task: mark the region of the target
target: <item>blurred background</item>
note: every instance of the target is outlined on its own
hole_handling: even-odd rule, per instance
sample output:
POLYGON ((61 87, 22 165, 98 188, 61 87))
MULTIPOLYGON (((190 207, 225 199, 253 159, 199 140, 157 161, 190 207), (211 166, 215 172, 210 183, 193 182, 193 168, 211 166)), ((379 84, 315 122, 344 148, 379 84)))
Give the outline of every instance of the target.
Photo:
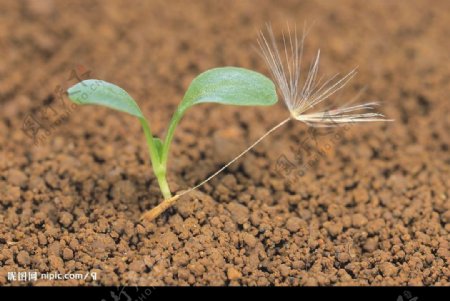
MULTIPOLYGON (((343 73, 358 65, 360 74, 354 84, 369 87, 369 96, 385 101, 387 109, 401 102, 403 113, 414 119, 418 114, 407 107, 410 96, 437 102, 436 97, 428 97, 427 93, 435 93, 428 86, 432 80, 438 80, 434 75, 436 69, 443 70, 448 57, 446 45, 448 29, 445 13, 447 1, 437 1, 431 6, 425 1, 337 1, 257 1, 195 1, 188 3, 184 1, 115 1, 111 3, 104 1, 69 1, 62 3, 51 0, 31 0, 2 3, 0 38, 2 57, 0 68, 0 95, 2 104, 9 110, 3 117, 26 113, 31 107, 23 107, 19 105, 38 106, 51 95, 56 96, 55 89, 71 85, 76 77, 96 77, 119 84, 133 95, 159 125, 159 118, 167 120, 173 106, 177 104, 193 77, 206 69, 218 66, 231 65, 246 67, 269 74, 256 50, 256 35, 269 21, 279 36, 288 23, 302 28, 304 23, 314 24, 306 42, 305 60, 309 61, 317 49, 322 49, 321 70, 323 74, 343 73)), ((390 117, 400 119, 399 110, 390 113, 390 117)), ((11 117, 11 122, 20 121, 11 117)))

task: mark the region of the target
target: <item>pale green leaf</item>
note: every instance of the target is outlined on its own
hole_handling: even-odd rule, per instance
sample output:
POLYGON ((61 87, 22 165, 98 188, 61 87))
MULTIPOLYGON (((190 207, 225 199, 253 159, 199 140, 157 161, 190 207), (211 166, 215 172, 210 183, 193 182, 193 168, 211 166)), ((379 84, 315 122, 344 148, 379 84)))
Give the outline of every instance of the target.
POLYGON ((267 106, 275 104, 278 100, 274 83, 267 77, 259 73, 242 68, 234 67, 222 67, 208 70, 195 78, 190 85, 178 109, 183 112, 188 108, 196 104, 203 103, 218 103, 230 105, 249 106, 267 106))
POLYGON ((142 113, 138 106, 131 96, 123 89, 113 84, 100 80, 91 79, 82 81, 71 87, 67 90, 69 99, 78 104, 83 105, 100 105, 130 114, 139 118, 143 118, 142 113))

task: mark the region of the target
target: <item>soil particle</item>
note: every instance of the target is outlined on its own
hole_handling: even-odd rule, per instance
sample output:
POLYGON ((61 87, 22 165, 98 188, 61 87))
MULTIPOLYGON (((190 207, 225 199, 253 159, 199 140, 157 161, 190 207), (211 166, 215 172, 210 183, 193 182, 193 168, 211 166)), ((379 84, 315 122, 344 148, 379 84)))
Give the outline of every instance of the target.
POLYGON ((207 213, 207 210, 205 213, 205 209, 210 207, 214 202, 212 198, 206 194, 199 191, 195 191, 187 195, 182 196, 176 204, 177 211, 181 214, 182 217, 186 218, 192 216, 196 214, 207 213))
POLYGON ((214 148, 214 152, 217 159, 219 163, 224 163, 232 159, 232 155, 237 153, 241 150, 243 145, 242 140, 243 134, 241 129, 235 126, 230 126, 225 129, 216 131, 213 136, 214 148))
POLYGON ((342 223, 338 222, 330 222, 328 221, 323 224, 325 230, 326 228, 330 236, 335 237, 339 235, 342 231, 343 227, 342 223))
POLYGON ((188 266, 187 266, 191 273, 192 272, 195 276, 199 276, 202 275, 205 271, 205 267, 201 264, 197 262, 193 262, 195 263, 188 264, 188 266))
POLYGON ((54 1, 52 0, 31 0, 27 2, 26 8, 27 12, 33 15, 40 16, 49 16, 54 10, 54 1))
POLYGON ((230 281, 236 280, 242 277, 242 275, 239 271, 232 267, 231 267, 227 269, 227 276, 230 281))
POLYGON ((112 195, 114 199, 121 200, 125 200, 129 202, 135 201, 135 188, 134 184, 130 181, 120 181, 112 187, 112 195))
MULTIPOLYGON (((56 241, 52 243, 48 246, 47 254, 50 256, 51 255, 60 256, 61 252, 61 247, 59 242, 57 241, 56 241)), ((51 239, 53 240, 52 237, 51 239)))
POLYGON ((17 256, 17 261, 20 265, 25 267, 25 266, 29 265, 31 261, 30 258, 29 253, 25 251, 20 251, 17 256))
POLYGON ((7 178, 9 183, 15 186, 21 186, 25 185, 28 179, 28 177, 21 171, 17 169, 13 169, 8 171, 7 178))
POLYGON ((174 263, 176 263, 179 267, 185 266, 189 263, 190 259, 188 254, 183 252, 184 253, 179 253, 174 255, 173 259, 174 263))
POLYGON ((378 247, 379 238, 377 237, 370 237, 372 238, 368 238, 366 242, 365 242, 363 247, 365 251, 370 253, 376 250, 378 247))
POLYGON ((8 206, 18 199, 20 199, 22 193, 20 187, 6 184, 0 184, 1 185, 2 185, 0 189, 1 189, 0 194, 1 195, 0 202, 3 206, 8 206))
POLYGON ((450 224, 450 210, 448 210, 442 214, 442 220, 443 222, 448 224, 449 222, 450 224))
POLYGON ((339 217, 342 213, 342 211, 338 204, 330 204, 327 211, 328 215, 330 218, 334 218, 339 217))
POLYGON ((381 264, 380 268, 381 274, 382 272, 383 276, 389 276, 387 277, 395 276, 396 272, 397 274, 397 269, 392 263, 386 262, 382 264, 381 264))
POLYGON ((136 260, 132 262, 131 262, 129 266, 129 268, 130 270, 135 272, 140 273, 144 272, 145 268, 145 265, 143 261, 141 260, 136 260))
POLYGON ((70 260, 74 258, 74 254, 72 250, 71 249, 66 247, 65 249, 64 247, 63 254, 63 259, 66 260, 70 260))
POLYGON ((304 223, 305 222, 301 219, 297 217, 292 217, 288 219, 286 223, 286 228, 291 232, 296 232, 301 228, 304 223))
POLYGON ((67 228, 68 227, 72 224, 73 220, 73 216, 70 213, 66 212, 62 212, 60 215, 60 216, 59 220, 62 225, 67 228))
POLYGON ((47 244, 47 238, 43 233, 39 232, 38 235, 38 241, 41 246, 43 246, 47 244))
POLYGON ((50 269, 54 270, 55 271, 62 271, 64 267, 64 264, 62 258, 58 256, 52 255, 51 254, 48 258, 49 265, 50 269))
POLYGON ((244 233, 243 236, 243 240, 247 246, 251 247, 249 248, 254 248, 256 245, 258 241, 256 237, 251 234, 247 233, 244 233))
POLYGON ((115 249, 115 245, 116 245, 113 239, 108 235, 101 234, 97 234, 96 233, 95 238, 92 239, 91 248, 95 251, 93 252, 97 252, 101 253, 105 251, 111 251, 115 249))
POLYGON ((352 217, 352 225, 357 228, 360 228, 367 224, 367 219, 364 215, 357 213, 359 214, 354 214, 352 217))
POLYGON ((229 211, 231 215, 232 220, 237 223, 239 224, 243 224, 247 222, 248 220, 249 209, 245 206, 241 204, 234 202, 229 204, 228 204, 227 208, 229 211))
POLYGON ((369 221, 366 228, 369 234, 375 234, 380 233, 380 232, 385 225, 385 223, 383 219, 374 219, 376 220, 369 221))

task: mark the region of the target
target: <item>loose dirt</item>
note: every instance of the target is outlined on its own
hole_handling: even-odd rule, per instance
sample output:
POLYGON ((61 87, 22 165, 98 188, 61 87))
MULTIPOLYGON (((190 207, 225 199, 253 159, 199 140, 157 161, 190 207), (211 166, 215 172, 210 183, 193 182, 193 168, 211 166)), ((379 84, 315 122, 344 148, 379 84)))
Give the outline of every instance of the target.
MULTIPOLYGON (((449 285, 450 181, 450 123, 449 14, 449 1, 369 1, 304 1, 168 1, 66 1, 36 0, 3 2, 0 14, 0 221, 0 285, 342 285, 449 285), (322 50, 322 73, 345 72, 358 65, 360 73, 339 99, 343 104, 363 86, 367 86, 363 99, 384 101, 381 110, 396 122, 314 131, 299 123, 289 123, 199 191, 186 196, 154 223, 139 222, 140 215, 162 200, 150 166, 144 138, 137 119, 105 108, 73 107, 60 92, 77 81, 91 76, 121 85, 136 99, 158 135, 163 136, 166 124, 192 78, 208 68, 229 65, 246 67, 268 74, 262 60, 252 48, 256 43, 257 30, 270 20, 279 39, 287 21, 302 27, 304 21, 315 22, 307 39, 305 58, 311 58, 317 48, 322 50), (12 272, 62 273, 92 273, 85 279, 12 281, 12 272), (38 119, 42 127, 35 141, 31 138, 38 119), (289 161, 294 171, 279 170, 289 161)), ((180 191, 204 179, 288 114, 282 103, 272 108, 245 108, 202 105, 190 110, 177 129, 170 160, 169 182, 173 191, 180 191)))

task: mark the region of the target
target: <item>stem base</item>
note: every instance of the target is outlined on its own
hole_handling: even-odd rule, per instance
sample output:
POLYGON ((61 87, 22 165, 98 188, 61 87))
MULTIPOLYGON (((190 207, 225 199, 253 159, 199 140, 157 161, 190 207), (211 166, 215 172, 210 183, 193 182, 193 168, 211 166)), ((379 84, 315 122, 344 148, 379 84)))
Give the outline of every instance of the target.
POLYGON ((157 206, 146 212, 141 216, 141 220, 153 221, 155 219, 161 215, 162 213, 175 204, 175 202, 179 199, 180 195, 176 195, 172 197, 167 199, 166 199, 159 204, 157 206))

